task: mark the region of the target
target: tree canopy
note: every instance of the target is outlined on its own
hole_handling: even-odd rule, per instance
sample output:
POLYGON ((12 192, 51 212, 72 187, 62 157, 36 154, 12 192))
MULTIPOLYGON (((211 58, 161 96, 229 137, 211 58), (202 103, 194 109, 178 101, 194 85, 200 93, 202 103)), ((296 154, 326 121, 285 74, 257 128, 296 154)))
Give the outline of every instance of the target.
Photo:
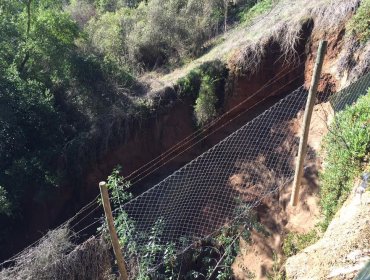
POLYGON ((207 41, 222 33, 227 25, 232 25, 238 18, 238 14, 253 5, 257 0, 242 0, 238 1, 218 0, 195 1, 191 0, 171 0, 167 1, 151 0, 67 0, 63 1, 45 0, 0 1, 0 203, 0 242, 6 239, 15 224, 21 224, 27 206, 47 200, 63 182, 80 177, 93 159, 100 155, 95 149, 98 144, 96 134, 104 135, 101 128, 111 121, 112 111, 123 118, 142 108, 130 97, 135 95, 133 88, 137 85, 135 75, 158 68, 169 69, 203 53, 207 41))

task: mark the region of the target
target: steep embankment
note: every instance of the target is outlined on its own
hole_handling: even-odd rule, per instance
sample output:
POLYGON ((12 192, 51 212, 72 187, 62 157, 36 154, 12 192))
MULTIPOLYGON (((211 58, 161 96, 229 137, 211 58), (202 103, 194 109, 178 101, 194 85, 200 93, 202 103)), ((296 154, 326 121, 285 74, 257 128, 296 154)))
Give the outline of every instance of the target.
MULTIPOLYGON (((138 121, 137 125, 125 138, 123 143, 117 147, 112 147, 97 167, 89 171, 88 182, 92 183, 106 176, 115 164, 120 163, 123 167, 123 175, 127 175, 173 145, 177 143, 196 130, 193 111, 195 98, 190 96, 181 97, 181 79, 187 78, 191 71, 212 62, 227 68, 225 76, 219 78, 224 79, 223 88, 219 89, 218 95, 223 99, 217 111, 221 114, 226 112, 235 106, 240 106, 219 123, 223 123, 234 116, 247 109, 270 94, 278 96, 291 91, 304 82, 308 86, 310 79, 317 46, 320 39, 325 38, 329 39, 329 48, 327 57, 325 61, 323 79, 320 87, 321 91, 334 92, 344 84, 347 79, 342 79, 338 66, 341 61, 345 43, 345 21, 350 17, 359 1, 344 1, 335 6, 322 1, 323 6, 319 8, 320 3, 313 4, 309 1, 299 1, 288 6, 283 0, 274 10, 257 21, 254 25, 247 27, 239 27, 225 35, 221 43, 204 56, 184 67, 165 75, 154 73, 147 74, 142 77, 142 81, 146 83, 148 92, 147 96, 155 105, 153 115, 148 119, 138 121), (333 23, 332 16, 329 23, 324 20, 329 13, 339 15, 333 23), (272 78, 278 78, 274 83, 261 90, 272 78), (155 139, 149 146, 146 139, 155 139), (280 20, 293 15, 293 19, 280 20), (283 11, 286 16, 278 15, 283 11), (248 102, 240 104, 248 98, 248 102), (161 106, 165 101, 166 107, 161 106), (303 5, 307 9, 300 9, 303 5), (258 28, 264 32, 257 32, 258 28)), ((181 164, 195 155, 183 155, 173 161, 181 164)), ((208 140, 213 144, 222 137, 211 136, 208 140)), ((366 52, 367 48, 362 48, 359 53, 366 52)), ((196 143, 198 139, 189 143, 196 143)), ((206 142, 205 148, 210 146, 206 142)), ((358 55, 357 60, 362 61, 358 55)), ((365 66, 362 71, 367 71, 365 66)))
MULTIPOLYGON (((42 205, 30 205, 35 209, 24 218, 28 221, 29 239, 37 238, 39 232, 58 223, 74 213, 78 208, 97 194, 97 183, 106 177, 118 163, 123 167, 123 175, 126 176, 198 130, 194 118, 194 106, 198 93, 196 89, 188 95, 182 95, 183 84, 180 82, 189 77, 191 71, 212 64, 216 64, 226 71, 221 71, 222 75, 216 78, 221 80, 217 93, 220 102, 217 106, 218 116, 238 105, 237 109, 228 114, 207 131, 208 134, 224 124, 223 128, 205 138, 199 135, 186 142, 177 153, 182 152, 179 156, 166 163, 173 155, 159 161, 153 173, 134 186, 137 193, 145 189, 149 183, 156 182, 201 153, 265 109, 277 100, 303 83, 308 84, 310 79, 318 41, 326 37, 329 41, 329 50, 325 61, 323 79, 320 90, 332 92, 338 89, 346 83, 367 71, 369 64, 370 47, 362 45, 358 46, 349 55, 347 49, 351 47, 351 40, 346 40, 346 22, 353 14, 361 1, 357 0, 332 2, 325 0, 316 1, 302 0, 292 2, 287 0, 277 2, 273 9, 255 20, 252 25, 236 27, 219 39, 220 43, 202 57, 168 74, 150 73, 140 78, 146 86, 147 94, 136 101, 149 104, 150 113, 117 125, 111 136, 119 139, 116 144, 105 148, 105 153, 97 159, 96 163, 83 172, 84 176, 77 189, 71 184, 60 187, 60 196, 42 205), (242 112, 246 113, 229 123, 233 117, 237 116, 242 112), (268 83, 276 77, 275 83, 268 83)), ((149 174, 145 171, 139 178, 149 174)))
MULTIPOLYGON (((346 32, 346 23, 351 17, 361 1, 340 1, 334 4, 329 1, 279 1, 273 9, 260 17, 251 26, 239 26, 219 39, 222 43, 212 48, 209 53, 185 66, 165 75, 155 72, 144 75, 141 79, 147 89, 146 97, 153 109, 150 118, 137 120, 126 130, 123 143, 109 149, 97 165, 88 171, 81 192, 83 199, 91 197, 96 191, 95 187, 98 181, 106 177, 117 164, 123 165, 123 175, 126 176, 192 134, 197 131, 194 115, 194 107, 198 92, 195 85, 188 93, 184 88, 184 80, 192 84, 191 74, 198 69, 213 67, 225 69, 220 76, 214 78, 223 80, 217 89, 218 102, 217 109, 218 115, 230 112, 205 132, 206 136, 242 112, 249 111, 226 126, 203 139, 202 135, 189 140, 170 156, 159 161, 154 172, 140 184, 135 189, 144 189, 147 182, 152 183, 167 175, 205 150, 252 118, 256 113, 261 112, 280 97, 304 83, 307 88, 311 78, 315 55, 319 40, 327 39, 329 44, 319 91, 333 93, 367 71, 369 64, 370 44, 352 46, 351 34, 346 32), (169 159, 180 152, 181 154, 164 165, 169 159), (355 50, 349 55, 349 49, 355 50), (237 106, 232 112, 228 110, 237 106), (271 95, 271 99, 263 100, 271 95)), ((144 171, 140 178, 149 173, 144 171)))
MULTIPOLYGON (((250 26, 239 26, 220 38, 221 43, 204 56, 166 75, 154 72, 144 75, 141 79, 147 88, 147 96, 154 104, 154 113, 148 120, 140 120, 141 129, 134 129, 121 145, 112 148, 97 167, 89 171, 88 180, 89 185, 106 176, 116 163, 121 163, 125 176, 180 141, 196 130, 194 118, 194 107, 198 92, 190 92, 193 97, 180 95, 183 88, 182 81, 188 79, 192 72, 200 67, 205 67, 209 64, 217 64, 226 69, 221 77, 214 77, 224 80, 217 93, 220 100, 217 110, 219 116, 235 106, 239 106, 216 125, 220 125, 264 99, 267 95, 280 96, 294 89, 303 83, 308 86, 311 77, 317 46, 320 39, 325 39, 329 41, 328 53, 325 60, 322 80, 320 86, 320 91, 335 92, 349 82, 367 71, 369 65, 370 44, 357 46, 355 51, 348 54, 351 45, 350 34, 346 33, 346 23, 361 1, 339 1, 334 4, 329 1, 321 1, 281 1, 270 11, 260 17, 250 26), (146 139, 155 139, 149 146, 146 139), (276 78, 275 82, 268 85, 269 80, 276 78), (167 108, 161 106, 164 100, 167 108)), ((209 137, 203 141, 204 148, 197 147, 199 153, 233 130, 232 127, 223 133, 209 137)), ((195 156, 196 152, 187 156, 185 152, 173 161, 173 170, 195 156)), ((156 174, 168 173, 168 165, 156 174)), ((191 145, 200 139, 196 138, 191 145)), ((231 125, 236 128, 241 125, 231 125)), ((260 105, 263 109, 267 105, 260 105)))

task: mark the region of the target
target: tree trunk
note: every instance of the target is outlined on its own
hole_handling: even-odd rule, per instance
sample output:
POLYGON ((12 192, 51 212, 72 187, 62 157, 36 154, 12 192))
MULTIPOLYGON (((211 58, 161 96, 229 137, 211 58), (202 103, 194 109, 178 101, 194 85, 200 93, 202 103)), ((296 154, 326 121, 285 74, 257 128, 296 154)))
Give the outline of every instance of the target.
MULTIPOLYGON (((28 0, 26 10, 27 8, 27 21, 26 38, 26 45, 29 37, 31 25, 31 8, 32 0, 28 0)), ((24 70, 26 64, 30 57, 30 54, 28 49, 23 59, 18 68, 18 69, 21 74, 24 70)))

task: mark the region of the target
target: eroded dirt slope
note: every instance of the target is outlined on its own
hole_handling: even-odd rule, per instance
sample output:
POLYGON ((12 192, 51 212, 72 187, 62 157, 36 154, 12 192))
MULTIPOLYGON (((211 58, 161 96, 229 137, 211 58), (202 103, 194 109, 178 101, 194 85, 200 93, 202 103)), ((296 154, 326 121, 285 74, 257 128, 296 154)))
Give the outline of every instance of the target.
POLYGON ((354 279, 359 270, 361 270, 370 259, 370 192, 364 192, 361 203, 359 195, 353 192, 350 197, 332 221, 323 237, 318 242, 302 251, 302 252, 288 259, 286 265, 286 270, 288 279, 305 279, 309 280, 330 279, 354 279))

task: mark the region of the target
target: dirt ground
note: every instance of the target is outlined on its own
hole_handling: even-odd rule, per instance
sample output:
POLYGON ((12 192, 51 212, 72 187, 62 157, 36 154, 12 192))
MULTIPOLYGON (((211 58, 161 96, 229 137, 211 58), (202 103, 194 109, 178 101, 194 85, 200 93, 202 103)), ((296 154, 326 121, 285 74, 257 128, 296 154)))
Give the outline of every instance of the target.
POLYGON ((370 197, 370 192, 365 192, 361 198, 354 191, 344 205, 334 218, 324 235, 318 242, 308 247, 298 254, 288 259, 285 265, 288 279, 308 279, 312 280, 329 279, 343 280, 346 279, 354 279, 356 275, 366 264, 370 259, 370 197))
MULTIPOLYGON (((292 186, 292 182, 280 188, 279 192, 272 195, 264 199, 261 204, 256 209, 259 221, 269 235, 266 235, 253 230, 250 244, 241 239, 241 250, 232 267, 236 279, 267 279, 272 276, 273 270, 277 270, 285 260, 282 250, 282 244, 285 236, 288 232, 307 233, 313 229, 320 220, 320 212, 318 196, 318 170, 321 166, 321 162, 318 155, 323 137, 327 132, 327 123, 331 120, 332 112, 329 102, 315 105, 311 124, 308 144, 311 149, 308 158, 301 187, 298 207, 291 207, 289 204, 292 186)), ((295 120, 292 121, 292 127, 298 137, 301 130, 301 125, 303 117, 303 112, 300 112, 295 120)))

